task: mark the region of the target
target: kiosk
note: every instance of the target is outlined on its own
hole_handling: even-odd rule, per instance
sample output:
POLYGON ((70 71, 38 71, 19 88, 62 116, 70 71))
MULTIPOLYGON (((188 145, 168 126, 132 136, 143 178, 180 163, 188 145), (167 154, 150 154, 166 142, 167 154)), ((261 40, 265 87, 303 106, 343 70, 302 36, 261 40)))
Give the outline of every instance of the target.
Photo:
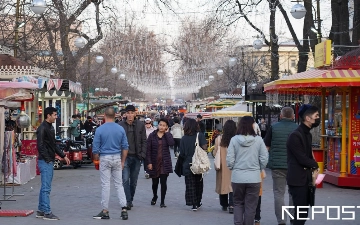
POLYGON ((338 61, 337 61, 332 69, 314 70, 300 73, 282 78, 264 85, 264 89, 267 95, 267 104, 270 105, 280 104, 283 98, 294 103, 297 110, 303 96, 308 95, 316 95, 321 96, 321 144, 320 148, 314 148, 314 152, 315 158, 318 162, 320 170, 326 174, 324 181, 338 186, 347 187, 360 187, 360 48, 346 54, 338 61), (328 165, 324 168, 325 160, 328 165))

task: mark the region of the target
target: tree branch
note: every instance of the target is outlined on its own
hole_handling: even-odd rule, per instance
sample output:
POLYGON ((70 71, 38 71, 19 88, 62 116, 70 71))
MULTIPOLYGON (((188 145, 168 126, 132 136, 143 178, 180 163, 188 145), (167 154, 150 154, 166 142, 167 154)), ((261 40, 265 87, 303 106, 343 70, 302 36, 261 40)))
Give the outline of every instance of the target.
POLYGON ((266 45, 270 46, 270 43, 269 42, 265 37, 264 33, 257 27, 253 24, 245 14, 243 11, 240 3, 239 0, 236 0, 236 5, 237 3, 240 12, 244 18, 248 23, 251 27, 261 34, 264 39, 266 45))

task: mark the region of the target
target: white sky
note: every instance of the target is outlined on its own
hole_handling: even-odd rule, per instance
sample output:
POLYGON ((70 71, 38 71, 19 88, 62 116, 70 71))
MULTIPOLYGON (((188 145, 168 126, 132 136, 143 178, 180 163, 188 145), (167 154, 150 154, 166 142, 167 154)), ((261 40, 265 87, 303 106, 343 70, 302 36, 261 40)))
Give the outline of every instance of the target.
MULTIPOLYGON (((210 1, 200 0, 187 1, 189 0, 180 0, 180 2, 185 2, 179 6, 174 5, 176 15, 172 12, 164 9, 162 15, 154 3, 150 4, 146 3, 146 0, 130 1, 129 5, 125 5, 125 9, 121 12, 126 12, 135 11, 137 15, 136 20, 139 24, 142 24, 159 34, 164 33, 176 37, 181 20, 187 17, 203 18, 208 14, 215 14, 215 7, 210 3, 203 4, 210 1)), ((267 1, 263 0, 263 4, 256 8, 257 12, 254 11, 250 16, 253 23, 261 29, 268 36, 269 24, 268 20, 269 16, 269 7, 267 1)), ((246 23, 245 19, 241 19, 232 25, 231 26, 235 31, 240 39, 244 41, 244 44, 252 44, 255 38, 258 33, 246 23)), ((331 13, 330 0, 321 0, 321 9, 322 29, 323 37, 328 37, 331 26, 331 13)), ((276 29, 281 41, 288 41, 292 39, 282 15, 279 10, 277 10, 276 23, 276 29)), ((300 40, 302 36, 303 20, 297 20, 292 17, 290 13, 291 7, 296 3, 288 1, 282 1, 283 6, 286 10, 297 35, 300 40)), ((314 7, 316 7, 316 3, 314 1, 314 7)))

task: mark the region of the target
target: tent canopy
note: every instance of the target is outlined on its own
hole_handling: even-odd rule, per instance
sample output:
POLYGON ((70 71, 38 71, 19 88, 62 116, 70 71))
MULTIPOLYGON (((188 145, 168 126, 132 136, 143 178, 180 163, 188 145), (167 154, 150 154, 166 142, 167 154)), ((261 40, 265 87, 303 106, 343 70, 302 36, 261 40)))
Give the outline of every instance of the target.
POLYGON ((220 101, 215 101, 210 103, 205 106, 210 107, 214 107, 214 108, 218 107, 222 107, 231 106, 235 105, 238 101, 234 100, 222 100, 220 101))
POLYGON ((4 81, 0 81, 0 99, 11 100, 16 100, 27 99, 32 96, 30 95, 29 97, 29 90, 33 90, 38 89, 38 85, 28 82, 14 82, 4 81))
POLYGON ((242 102, 230 107, 226 108, 212 113, 213 117, 221 118, 222 117, 239 117, 248 116, 252 116, 252 114, 251 112, 247 112, 247 105, 242 102))
POLYGON ((320 91, 320 87, 337 87, 360 86, 360 70, 311 70, 284 77, 278 80, 268 83, 264 85, 264 92, 273 91, 286 90, 293 91, 306 88, 309 88, 320 91))

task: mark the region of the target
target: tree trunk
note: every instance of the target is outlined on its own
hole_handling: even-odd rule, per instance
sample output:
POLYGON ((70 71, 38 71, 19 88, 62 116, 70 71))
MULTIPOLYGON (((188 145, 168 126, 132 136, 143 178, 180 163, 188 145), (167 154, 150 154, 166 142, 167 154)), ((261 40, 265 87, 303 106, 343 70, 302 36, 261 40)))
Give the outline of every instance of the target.
POLYGON ((357 46, 355 45, 360 45, 360 1, 358 0, 354 0, 354 9, 353 26, 352 43, 352 45, 357 46))
POLYGON ((275 21, 276 9, 278 2, 277 0, 272 0, 269 2, 270 14, 270 36, 271 56, 271 76, 270 81, 273 81, 279 79, 279 58, 278 51, 279 47, 278 42, 278 36, 276 35, 275 28, 275 21))
MULTIPOLYGON (((349 17, 348 0, 331 0, 332 20, 332 24, 331 31, 329 37, 332 41, 334 45, 351 45, 350 36, 348 30, 349 32, 349 17)), ((347 52, 351 50, 350 48, 346 47, 334 47, 334 55, 335 57, 344 55, 347 52)))

